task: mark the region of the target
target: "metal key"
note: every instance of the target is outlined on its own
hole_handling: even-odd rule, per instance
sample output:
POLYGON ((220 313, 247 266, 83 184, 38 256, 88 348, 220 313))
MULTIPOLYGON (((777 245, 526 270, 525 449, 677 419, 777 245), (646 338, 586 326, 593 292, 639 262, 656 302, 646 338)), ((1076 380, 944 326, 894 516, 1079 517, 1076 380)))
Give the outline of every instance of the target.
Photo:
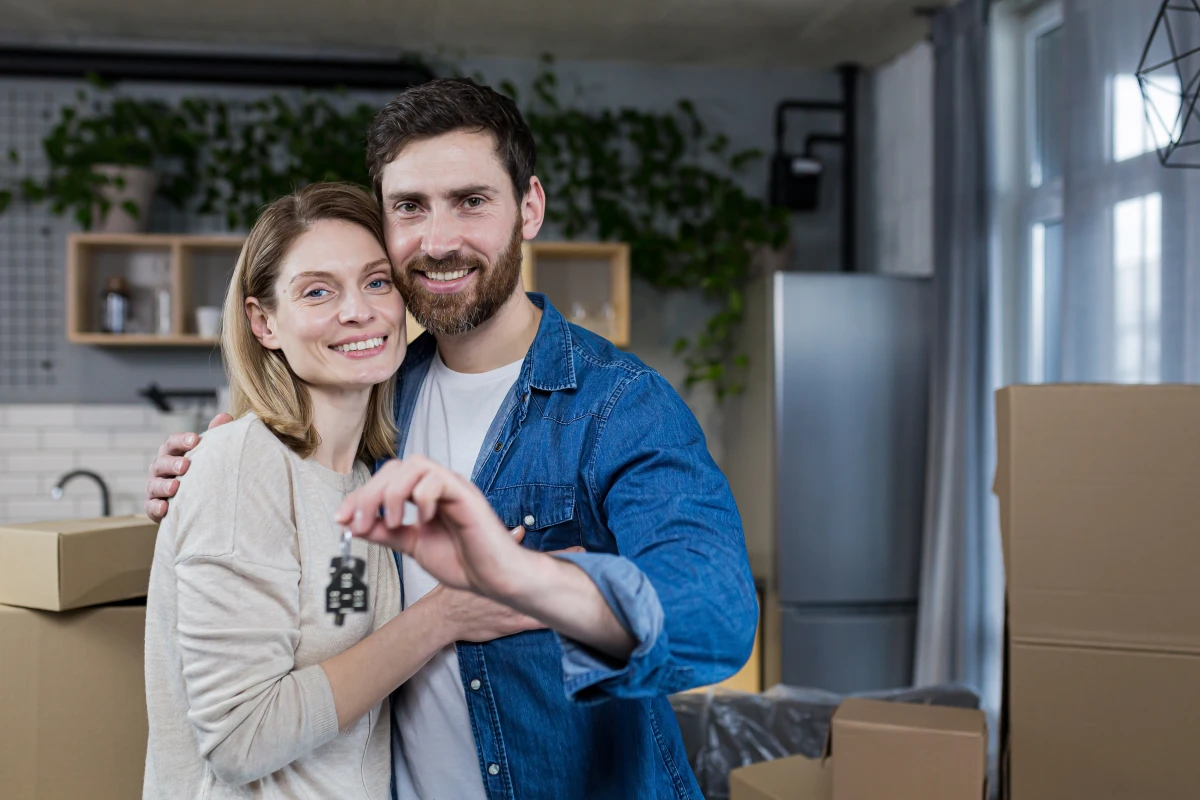
POLYGON ((326 591, 326 611, 335 615, 335 624, 339 626, 344 625, 345 615, 352 612, 362 613, 368 610, 369 600, 369 591, 365 581, 365 560, 351 556, 352 535, 348 529, 344 529, 341 545, 341 556, 333 558, 330 566, 331 582, 326 591))

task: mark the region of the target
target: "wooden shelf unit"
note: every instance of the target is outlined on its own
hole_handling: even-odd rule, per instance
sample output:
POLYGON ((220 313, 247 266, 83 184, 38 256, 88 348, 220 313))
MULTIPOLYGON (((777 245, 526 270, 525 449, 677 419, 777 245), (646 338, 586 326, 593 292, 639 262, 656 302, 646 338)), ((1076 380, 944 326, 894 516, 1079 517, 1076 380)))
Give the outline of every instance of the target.
MULTIPOLYGON (((231 273, 244 240, 242 236, 76 233, 67 238, 67 282, 66 333, 69 343, 100 346, 176 347, 185 346, 215 347, 219 340, 215 337, 202 337, 195 332, 193 295, 195 275, 191 266, 197 253, 217 253, 220 261, 231 273), (102 289, 100 262, 106 253, 112 255, 117 262, 123 253, 127 262, 127 270, 109 270, 115 274, 128 274, 135 254, 157 252, 166 260, 171 292, 171 334, 162 335, 146 332, 115 334, 102 332, 97 313, 102 289)), ((228 283, 225 275, 214 284, 228 283)))
POLYGON ((618 242, 534 242, 523 245, 523 273, 526 291, 543 292, 562 314, 570 319, 572 302, 588 300, 592 311, 596 311, 596 295, 601 294, 612 310, 611 324, 602 322, 593 329, 619 347, 628 346, 630 341, 630 262, 629 245, 618 242))
MULTIPOLYGON (((99 346, 192 346, 215 347, 220 340, 195 334, 194 318, 196 277, 202 272, 216 267, 200 263, 206 254, 220 253, 220 261, 231 271, 246 237, 238 235, 218 236, 197 235, 76 233, 69 236, 67 252, 67 339, 72 343, 99 346), (112 334, 101 332, 95 312, 102 287, 97 279, 97 255, 106 251, 165 251, 169 266, 172 300, 172 331, 169 336, 146 333, 112 334)), ((543 291, 563 315, 571 319, 572 307, 577 303, 593 312, 594 329, 618 346, 629 345, 630 291, 629 249, 627 244, 608 242, 526 242, 523 246, 522 278, 527 291, 543 291), (600 318, 604 302, 612 308, 611 324, 600 318)), ((424 331, 410 315, 407 320, 407 337, 410 342, 424 331)))

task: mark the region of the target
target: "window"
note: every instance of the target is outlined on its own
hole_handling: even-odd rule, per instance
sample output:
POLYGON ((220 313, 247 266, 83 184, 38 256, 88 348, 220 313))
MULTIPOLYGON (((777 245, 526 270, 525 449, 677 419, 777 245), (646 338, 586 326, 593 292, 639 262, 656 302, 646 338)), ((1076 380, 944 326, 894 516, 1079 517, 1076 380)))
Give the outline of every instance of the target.
POLYGON ((1025 153, 1027 185, 1022 198, 1023 238, 1029 245, 1023 261, 1022 300, 1021 307, 1023 352, 1020 372, 1024 381, 1035 383, 1059 380, 1062 264, 1062 201, 1066 135, 1063 88, 1063 53, 1062 10, 1058 2, 1039 6, 1025 17, 1022 24, 1024 73, 1025 153))
POLYGON ((1027 380, 1032 383, 1053 382, 1061 379, 1060 359, 1062 283, 1062 222, 1038 222, 1032 226, 1030 262, 1029 345, 1027 369, 1027 380))
POLYGON ((1113 207, 1113 282, 1115 381, 1126 383, 1155 383, 1161 381, 1162 250, 1162 211, 1161 194, 1154 193, 1116 203, 1113 207))
POLYGON ((1031 70, 1034 133, 1030 169, 1030 186, 1037 187, 1044 183, 1062 180, 1063 170, 1064 140, 1064 109, 1062 93, 1062 20, 1053 14, 1033 18, 1028 37, 1029 59, 1031 70))
POLYGON ((1180 113, 1182 109, 1181 84, 1178 75, 1155 73, 1145 79, 1145 96, 1136 76, 1131 74, 1117 74, 1111 80, 1111 133, 1113 162, 1121 162, 1166 147, 1173 137, 1177 139, 1182 128, 1183 119, 1180 113))

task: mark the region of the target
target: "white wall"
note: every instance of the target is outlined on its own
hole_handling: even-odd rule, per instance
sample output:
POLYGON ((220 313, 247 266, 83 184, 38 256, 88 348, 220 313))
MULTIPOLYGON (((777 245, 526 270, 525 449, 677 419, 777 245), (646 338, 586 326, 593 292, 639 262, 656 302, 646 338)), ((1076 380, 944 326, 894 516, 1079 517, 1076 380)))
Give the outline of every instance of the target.
POLYGON ((931 44, 922 42, 875 72, 874 81, 873 170, 875 178, 874 243, 878 271, 906 275, 930 275, 933 270, 933 58, 931 44))

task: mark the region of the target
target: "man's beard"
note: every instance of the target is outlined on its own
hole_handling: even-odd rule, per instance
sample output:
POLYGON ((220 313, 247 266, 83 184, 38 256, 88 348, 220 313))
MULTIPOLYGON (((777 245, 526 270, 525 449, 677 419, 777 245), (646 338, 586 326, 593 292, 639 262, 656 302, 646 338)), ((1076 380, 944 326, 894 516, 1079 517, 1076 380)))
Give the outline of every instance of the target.
POLYGON ((434 259, 422 254, 415 257, 398 272, 399 289, 413 318, 433 335, 458 335, 474 329, 492 318, 512 295, 521 273, 522 251, 522 225, 519 217, 507 247, 490 267, 480 257, 456 252, 443 259, 434 259), (447 294, 438 294, 426 290, 417 273, 428 272, 450 272, 463 269, 475 269, 474 285, 463 291, 447 294))

